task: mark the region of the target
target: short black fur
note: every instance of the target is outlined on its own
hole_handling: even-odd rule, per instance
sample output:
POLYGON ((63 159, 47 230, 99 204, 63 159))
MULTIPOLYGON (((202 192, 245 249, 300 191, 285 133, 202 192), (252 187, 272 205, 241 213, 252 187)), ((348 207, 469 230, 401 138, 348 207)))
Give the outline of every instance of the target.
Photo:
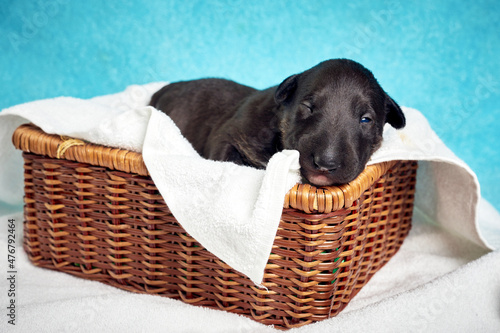
POLYGON ((345 59, 326 60, 307 71, 287 77, 280 85, 263 90, 259 90, 224 79, 203 79, 173 83, 164 87, 153 95, 150 104, 170 116, 201 156, 214 160, 228 161, 264 169, 273 154, 284 149, 294 149, 300 152, 301 172, 306 181, 319 186, 347 183, 361 173, 372 154, 381 144, 383 127, 386 122, 398 129, 405 126, 405 117, 400 107, 380 86, 371 72, 357 62, 345 59))

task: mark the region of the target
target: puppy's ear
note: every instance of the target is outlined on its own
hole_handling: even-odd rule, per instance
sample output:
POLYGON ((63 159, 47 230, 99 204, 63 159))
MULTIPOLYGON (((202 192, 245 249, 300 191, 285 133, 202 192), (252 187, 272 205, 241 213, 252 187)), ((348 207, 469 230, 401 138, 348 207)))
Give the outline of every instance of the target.
POLYGON ((404 127, 406 123, 406 120, 404 115, 403 112, 399 106, 391 97, 386 94, 385 93, 386 97, 385 105, 386 113, 386 122, 396 129, 400 129, 404 127))
POLYGON ((285 103, 290 100, 291 97, 295 91, 297 86, 297 79, 298 75, 296 74, 291 76, 287 78, 277 87, 274 98, 276 103, 279 104, 285 103))

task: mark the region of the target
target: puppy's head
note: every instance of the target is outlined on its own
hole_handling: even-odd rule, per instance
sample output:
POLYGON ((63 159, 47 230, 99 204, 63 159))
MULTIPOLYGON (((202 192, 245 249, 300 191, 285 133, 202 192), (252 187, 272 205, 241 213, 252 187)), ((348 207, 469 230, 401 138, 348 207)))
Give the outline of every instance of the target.
POLYGON ((388 123, 398 129, 405 126, 405 118, 401 109, 382 89, 371 72, 360 64, 346 59, 327 60, 302 73, 290 76, 277 87, 275 94, 275 100, 283 112, 280 127, 284 149, 295 149, 299 151, 302 176, 311 184, 322 186, 347 183, 355 178, 361 173, 372 154, 381 144, 384 124, 388 123))

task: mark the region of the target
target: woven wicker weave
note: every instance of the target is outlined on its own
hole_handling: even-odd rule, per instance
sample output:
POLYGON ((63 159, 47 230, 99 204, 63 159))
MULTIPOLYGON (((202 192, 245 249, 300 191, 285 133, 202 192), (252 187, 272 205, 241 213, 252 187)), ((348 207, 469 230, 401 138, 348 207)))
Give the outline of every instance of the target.
POLYGON ((410 229, 417 162, 388 162, 370 166, 354 181, 346 186, 317 188, 307 185, 296 185, 286 196, 281 220, 265 272, 263 285, 268 289, 259 289, 245 276, 234 270, 205 249, 184 231, 172 215, 148 174, 140 154, 119 149, 113 149, 86 143, 68 147, 60 136, 46 134, 33 125, 22 125, 13 135, 14 146, 24 151, 25 171, 25 200, 24 247, 31 261, 38 266, 57 270, 88 279, 100 281, 129 291, 153 294, 180 299, 187 303, 220 309, 248 316, 260 322, 282 328, 289 328, 336 316, 368 281, 397 251, 410 229))

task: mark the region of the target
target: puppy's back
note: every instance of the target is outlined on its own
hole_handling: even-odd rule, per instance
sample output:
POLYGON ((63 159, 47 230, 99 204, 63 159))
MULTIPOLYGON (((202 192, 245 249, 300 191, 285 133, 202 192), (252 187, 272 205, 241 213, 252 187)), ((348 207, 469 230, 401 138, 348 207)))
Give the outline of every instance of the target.
POLYGON ((256 91, 254 88, 248 87, 229 80, 223 79, 210 78, 188 81, 182 81, 169 84, 165 86, 155 93, 151 98, 150 105, 167 114, 174 121, 181 131, 184 136, 190 141, 198 152, 203 155, 204 147, 212 129, 219 128, 222 124, 233 116, 237 109, 244 99, 256 91))

